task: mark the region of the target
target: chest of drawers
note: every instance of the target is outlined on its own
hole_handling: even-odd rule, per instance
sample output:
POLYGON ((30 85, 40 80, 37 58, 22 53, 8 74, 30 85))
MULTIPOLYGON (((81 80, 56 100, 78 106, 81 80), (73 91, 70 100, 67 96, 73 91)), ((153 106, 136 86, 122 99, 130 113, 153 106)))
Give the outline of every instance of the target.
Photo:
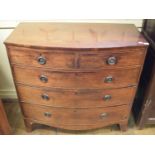
POLYGON ((137 86, 145 57, 148 44, 141 34, 137 30, 134 25, 118 24, 68 23, 21 23, 8 38, 5 42, 9 59, 11 66, 14 80, 25 122, 28 131, 31 131, 33 123, 38 123, 45 124, 50 126, 72 130, 85 130, 102 127, 113 124, 119 124, 122 130, 126 130, 132 104, 136 91, 137 86))

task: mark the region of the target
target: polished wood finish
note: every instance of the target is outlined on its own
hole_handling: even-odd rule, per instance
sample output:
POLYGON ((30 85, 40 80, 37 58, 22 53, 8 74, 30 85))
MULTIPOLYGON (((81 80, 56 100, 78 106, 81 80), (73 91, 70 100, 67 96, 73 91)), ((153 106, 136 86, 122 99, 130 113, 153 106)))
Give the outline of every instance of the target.
POLYGON ((22 105, 23 109, 25 118, 32 120, 35 120, 56 127, 70 126, 69 130, 70 129, 72 129, 72 125, 74 130, 80 130, 80 127, 83 126, 89 126, 93 125, 95 128, 99 128, 108 124, 113 124, 118 122, 122 120, 126 120, 128 118, 129 106, 124 105, 119 107, 120 106, 108 108, 98 108, 88 109, 90 110, 83 108, 79 109, 65 108, 58 108, 48 107, 36 105, 32 105, 25 103, 23 104, 22 105), (46 116, 46 112, 50 114, 50 116, 46 116), (106 116, 102 116, 102 114, 106 114, 106 116), (76 128, 74 127, 75 125, 76 127, 76 128))
POLYGON ((88 89, 91 85, 91 88, 98 88, 102 89, 113 88, 124 87, 136 85, 138 81, 139 74, 140 72, 140 68, 135 68, 121 69, 115 70, 111 69, 106 70, 92 71, 82 72, 84 71, 76 72, 53 72, 49 70, 44 70, 29 68, 19 67, 15 66, 17 67, 13 67, 13 72, 15 73, 15 77, 16 83, 23 83, 29 85, 39 86, 44 87, 56 87, 61 88, 59 87, 66 88, 88 89), (43 75, 49 80, 46 82, 41 81, 40 78, 43 75), (112 76, 112 82, 107 82, 105 81, 106 77, 110 77, 108 76, 112 76))
POLYGON ((137 30, 134 25, 118 24, 64 23, 21 23, 9 37, 5 42, 7 49, 9 59, 11 66, 14 79, 27 131, 32 131, 34 123, 39 123, 61 128, 72 130, 85 130, 99 128, 113 124, 119 124, 122 131, 127 130, 128 119, 142 68, 145 57, 148 44, 141 34, 137 30))
POLYGON ((97 69, 104 68, 113 69, 121 67, 136 66, 141 66, 143 62, 143 58, 145 54, 145 49, 136 50, 135 48, 129 48, 128 51, 125 49, 115 49, 115 51, 111 50, 105 50, 101 51, 104 53, 94 54, 81 54, 81 55, 79 63, 81 68, 87 69, 92 68, 97 69), (113 57, 111 56, 116 57, 117 61, 115 65, 109 65, 107 62, 108 58, 113 57), (136 58, 139 57, 138 59, 136 58))
POLYGON ((143 47, 139 48, 133 47, 127 49, 125 48, 110 49, 90 50, 79 50, 75 49, 71 50, 46 50, 36 49, 22 48, 24 47, 19 48, 11 46, 10 48, 9 46, 9 54, 11 59, 11 63, 25 66, 36 67, 43 68, 43 69, 47 68, 60 70, 83 69, 99 69, 106 68, 111 69, 121 67, 135 66, 139 66, 143 64, 143 58, 145 55, 145 48, 143 47), (115 65, 111 65, 107 64, 107 61, 109 57, 111 57, 112 56, 116 57, 117 61, 115 65), (40 56, 46 59, 46 63, 42 65, 38 63, 38 59, 40 56))
POLYGON ((19 97, 20 97, 20 101, 23 102, 41 105, 55 107, 74 108, 89 108, 102 107, 106 107, 120 105, 124 104, 128 105, 132 103, 131 97, 135 94, 136 89, 137 88, 133 87, 119 89, 115 89, 95 90, 89 90, 91 89, 85 90, 69 90, 53 89, 41 88, 31 87, 23 85, 18 85, 17 88, 18 92, 20 92, 19 97), (106 100, 105 96, 110 94, 111 98, 106 100), (42 98, 42 95, 47 95, 49 99, 43 98, 42 98))
POLYGON ((28 23, 20 23, 13 33, 9 36, 5 42, 7 44, 11 45, 29 47, 52 48, 71 48, 76 49, 83 48, 81 49, 96 48, 107 48, 126 47, 131 46, 129 47, 145 46, 146 41, 141 34, 140 34, 135 26, 131 24, 116 24, 88 23, 46 23, 48 22, 40 23, 30 23, 26 22, 28 23))
POLYGON ((5 134, 6 135, 11 134, 11 127, 10 126, 5 112, 2 101, 0 99, 0 134, 5 134))
POLYGON ((11 63, 16 64, 28 66, 31 66, 45 68, 65 69, 74 68, 74 61, 75 54, 71 52, 67 52, 67 50, 65 55, 63 50, 46 50, 34 49, 23 48, 19 49, 15 48, 17 49, 12 48, 14 49, 9 51, 9 52, 11 59, 11 63), (38 58, 41 56, 45 58, 46 58, 46 64, 42 65, 38 63, 38 58))

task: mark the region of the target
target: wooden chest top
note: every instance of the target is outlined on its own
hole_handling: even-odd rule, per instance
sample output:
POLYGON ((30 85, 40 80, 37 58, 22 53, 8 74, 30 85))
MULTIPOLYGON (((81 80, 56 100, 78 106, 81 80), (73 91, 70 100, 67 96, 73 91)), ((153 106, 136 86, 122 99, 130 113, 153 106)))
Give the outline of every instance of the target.
POLYGON ((136 27, 132 24, 114 24, 92 23, 40 23, 36 22, 34 23, 30 22, 32 23, 20 23, 13 32, 8 38, 5 42, 6 44, 11 45, 30 47, 51 48, 77 48, 81 49, 98 48, 107 48, 120 47, 143 46, 148 45, 147 41, 144 39, 142 35, 138 32, 136 27))

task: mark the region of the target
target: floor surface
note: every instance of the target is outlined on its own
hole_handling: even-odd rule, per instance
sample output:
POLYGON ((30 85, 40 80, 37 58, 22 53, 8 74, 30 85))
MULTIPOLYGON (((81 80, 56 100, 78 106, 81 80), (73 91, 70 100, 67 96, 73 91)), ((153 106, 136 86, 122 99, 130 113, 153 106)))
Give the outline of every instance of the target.
POLYGON ((113 125, 108 127, 104 127, 101 129, 92 130, 86 131, 71 131, 54 128, 42 125, 37 125, 33 131, 31 132, 26 132, 22 116, 18 103, 5 103, 4 105, 8 118, 9 121, 12 128, 12 133, 15 135, 155 135, 155 125, 148 125, 142 130, 138 130, 135 124, 133 117, 131 116, 129 120, 128 131, 124 132, 121 132, 118 125, 113 125))

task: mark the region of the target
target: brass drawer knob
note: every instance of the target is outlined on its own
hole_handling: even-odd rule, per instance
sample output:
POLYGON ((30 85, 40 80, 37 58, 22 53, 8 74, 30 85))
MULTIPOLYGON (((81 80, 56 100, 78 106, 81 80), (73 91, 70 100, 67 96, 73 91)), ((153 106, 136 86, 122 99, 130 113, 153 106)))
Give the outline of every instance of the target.
POLYGON ((107 118, 108 114, 106 113, 102 113, 101 115, 100 113, 100 118, 103 119, 107 118))
POLYGON ((46 94, 42 94, 41 96, 43 100, 49 100, 49 96, 46 94))
POLYGON ((49 112, 45 112, 44 115, 46 117, 51 117, 53 115, 49 112))
POLYGON ((110 65, 115 65, 117 62, 117 58, 113 56, 109 57, 107 60, 107 64, 110 65))
POLYGON ((113 81, 113 77, 111 76, 107 76, 106 78, 105 76, 104 82, 107 83, 111 83, 113 81))
POLYGON ((41 75, 40 77, 40 81, 44 82, 44 83, 48 82, 48 78, 44 75, 41 75))
POLYGON ((38 57, 38 63, 42 65, 46 64, 46 58, 43 57, 43 56, 39 56, 41 57, 38 57))
POLYGON ((111 100, 112 96, 110 95, 105 95, 103 98, 103 100, 107 101, 110 100, 111 100))

